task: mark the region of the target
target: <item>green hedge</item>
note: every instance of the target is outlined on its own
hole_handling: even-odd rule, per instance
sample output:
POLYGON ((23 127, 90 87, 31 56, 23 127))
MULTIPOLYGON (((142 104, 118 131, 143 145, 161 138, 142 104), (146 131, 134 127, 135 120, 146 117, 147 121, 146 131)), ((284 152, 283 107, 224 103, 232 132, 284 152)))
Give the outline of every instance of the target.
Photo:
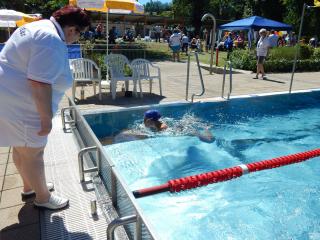
MULTIPOLYGON (((265 63, 264 67, 267 72, 291 72, 292 70, 295 52, 295 47, 278 47, 280 48, 271 49, 270 53, 265 63)), ((300 48, 299 55, 296 67, 296 71, 320 71, 320 50, 311 48, 311 47, 303 44, 300 48)), ((232 53, 231 58, 234 68, 242 69, 245 70, 256 71, 256 57, 254 51, 242 50, 237 50, 232 53)))

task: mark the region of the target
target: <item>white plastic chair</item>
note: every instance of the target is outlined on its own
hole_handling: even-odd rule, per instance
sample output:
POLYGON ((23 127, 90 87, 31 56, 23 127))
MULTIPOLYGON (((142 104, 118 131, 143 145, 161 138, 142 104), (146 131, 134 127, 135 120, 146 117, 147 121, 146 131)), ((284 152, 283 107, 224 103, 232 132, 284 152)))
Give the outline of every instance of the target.
MULTIPOLYGON (((134 88, 133 91, 136 97, 137 97, 136 84, 137 79, 132 76, 125 76, 125 68, 127 67, 132 70, 131 66, 127 57, 121 54, 110 54, 106 56, 105 61, 106 64, 110 73, 111 88, 112 98, 113 99, 117 98, 116 97, 116 93, 117 83, 119 81, 123 81, 125 82, 126 90, 128 90, 129 86, 129 81, 132 80, 134 84, 134 88)), ((141 89, 140 87, 140 91, 141 93, 141 89)))
MULTIPOLYGON (((149 88, 151 94, 152 92, 152 84, 154 79, 158 79, 159 80, 159 84, 160 94, 162 96, 161 74, 159 67, 155 66, 149 61, 145 59, 137 58, 139 59, 134 59, 131 63, 132 68, 134 77, 138 79, 139 84, 141 85, 141 80, 148 80, 149 82, 149 88), (151 69, 153 68, 154 70, 151 69)), ((142 90, 141 92, 141 98, 142 96, 142 90)))
POLYGON ((73 76, 72 98, 74 102, 75 96, 76 88, 78 85, 82 86, 88 83, 92 83, 93 85, 94 94, 96 95, 96 85, 98 82, 99 86, 99 100, 103 99, 102 98, 101 93, 101 71, 97 64, 93 61, 89 59, 84 58, 80 58, 78 59, 74 59, 70 61, 70 66, 73 76))

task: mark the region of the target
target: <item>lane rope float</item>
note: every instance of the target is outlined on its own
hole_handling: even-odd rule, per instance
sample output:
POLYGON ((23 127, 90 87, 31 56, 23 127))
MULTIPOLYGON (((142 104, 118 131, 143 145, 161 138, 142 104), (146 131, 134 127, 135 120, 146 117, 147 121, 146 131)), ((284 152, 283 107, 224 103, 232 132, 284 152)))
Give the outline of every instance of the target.
POLYGON ((133 195, 138 198, 151 195, 168 191, 173 192, 178 192, 190 189, 208 185, 209 184, 226 181, 233 179, 252 172, 260 171, 268 169, 276 168, 287 165, 298 163, 313 158, 320 156, 320 149, 316 149, 308 151, 275 158, 267 160, 264 160, 247 164, 243 164, 236 166, 219 170, 214 171, 191 176, 170 180, 166 183, 161 185, 151 187, 133 191, 133 195))

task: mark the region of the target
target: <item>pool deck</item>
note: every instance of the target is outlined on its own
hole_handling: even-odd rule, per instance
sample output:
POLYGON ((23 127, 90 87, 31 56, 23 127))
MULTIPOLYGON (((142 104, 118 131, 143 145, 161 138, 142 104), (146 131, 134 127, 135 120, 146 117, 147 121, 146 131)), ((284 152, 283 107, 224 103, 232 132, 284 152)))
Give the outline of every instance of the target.
MULTIPOLYGON (((94 220, 89 213, 89 204, 94 195, 93 191, 79 183, 79 179, 77 167, 77 149, 75 141, 71 133, 64 133, 61 128, 60 116, 56 116, 53 121, 53 130, 50 135, 48 145, 45 152, 45 159, 47 178, 55 182, 55 191, 70 198, 70 207, 64 210, 56 212, 39 210, 33 207, 32 198, 25 201, 21 199, 20 192, 22 188, 22 181, 12 161, 12 153, 10 148, 0 148, 0 240, 9 240, 22 239, 26 240, 49 239, 106 239, 105 231, 108 221, 100 214, 94 220)), ((148 93, 148 84, 143 84, 144 98, 124 97, 122 92, 118 93, 116 101, 112 100, 108 89, 104 89, 103 100, 99 101, 97 96, 93 96, 92 87, 85 87, 85 99, 77 101, 80 109, 111 108, 123 108, 134 106, 154 104, 185 100, 186 92, 186 63, 162 62, 154 63, 161 68, 163 96, 159 96, 158 82, 154 83, 153 95, 148 93)), ((233 89, 232 96, 239 95, 251 95, 263 93, 280 92, 288 91, 290 82, 291 74, 268 74, 268 80, 252 79, 256 74, 246 72, 233 74, 233 89)), ((292 91, 320 88, 320 72, 310 72, 306 73, 295 73, 292 91)), ((221 96, 222 78, 221 74, 210 75, 207 71, 202 70, 206 91, 204 95, 195 99, 217 98, 221 96)), ((199 76, 195 64, 191 65, 189 99, 191 94, 201 92, 199 76)), ((60 104, 60 108, 68 105, 65 97, 60 104)), ((66 94, 71 97, 71 89, 66 94)), ((230 79, 227 74, 227 81, 230 79)))

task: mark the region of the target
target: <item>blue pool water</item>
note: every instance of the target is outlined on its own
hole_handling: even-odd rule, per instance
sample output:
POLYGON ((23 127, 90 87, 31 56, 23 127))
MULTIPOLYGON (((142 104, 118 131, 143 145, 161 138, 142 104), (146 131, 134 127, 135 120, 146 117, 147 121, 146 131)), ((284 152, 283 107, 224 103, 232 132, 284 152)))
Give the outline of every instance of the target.
MULTIPOLYGON (((105 150, 115 164, 130 188, 134 190, 161 184, 171 179, 211 171, 242 164, 318 148, 320 140, 320 110, 319 106, 320 94, 316 92, 301 94, 283 95, 232 100, 228 102, 159 107, 169 125, 174 128, 177 124, 188 124, 197 129, 210 126, 210 130, 217 139, 212 143, 201 142, 197 137, 182 134, 162 133, 143 140, 119 143, 105 146, 105 150)), ((158 234, 163 240, 226 239, 320 239, 320 166, 319 157, 306 162, 249 174, 233 180, 179 193, 164 193, 139 199, 137 201, 158 234)), ((99 116, 87 116, 88 121, 98 136, 111 134, 110 130, 102 129, 103 122, 114 123, 115 128, 141 128, 141 116, 143 109, 99 116), (125 127, 122 121, 116 127, 115 120, 123 115, 129 121, 125 127)))

